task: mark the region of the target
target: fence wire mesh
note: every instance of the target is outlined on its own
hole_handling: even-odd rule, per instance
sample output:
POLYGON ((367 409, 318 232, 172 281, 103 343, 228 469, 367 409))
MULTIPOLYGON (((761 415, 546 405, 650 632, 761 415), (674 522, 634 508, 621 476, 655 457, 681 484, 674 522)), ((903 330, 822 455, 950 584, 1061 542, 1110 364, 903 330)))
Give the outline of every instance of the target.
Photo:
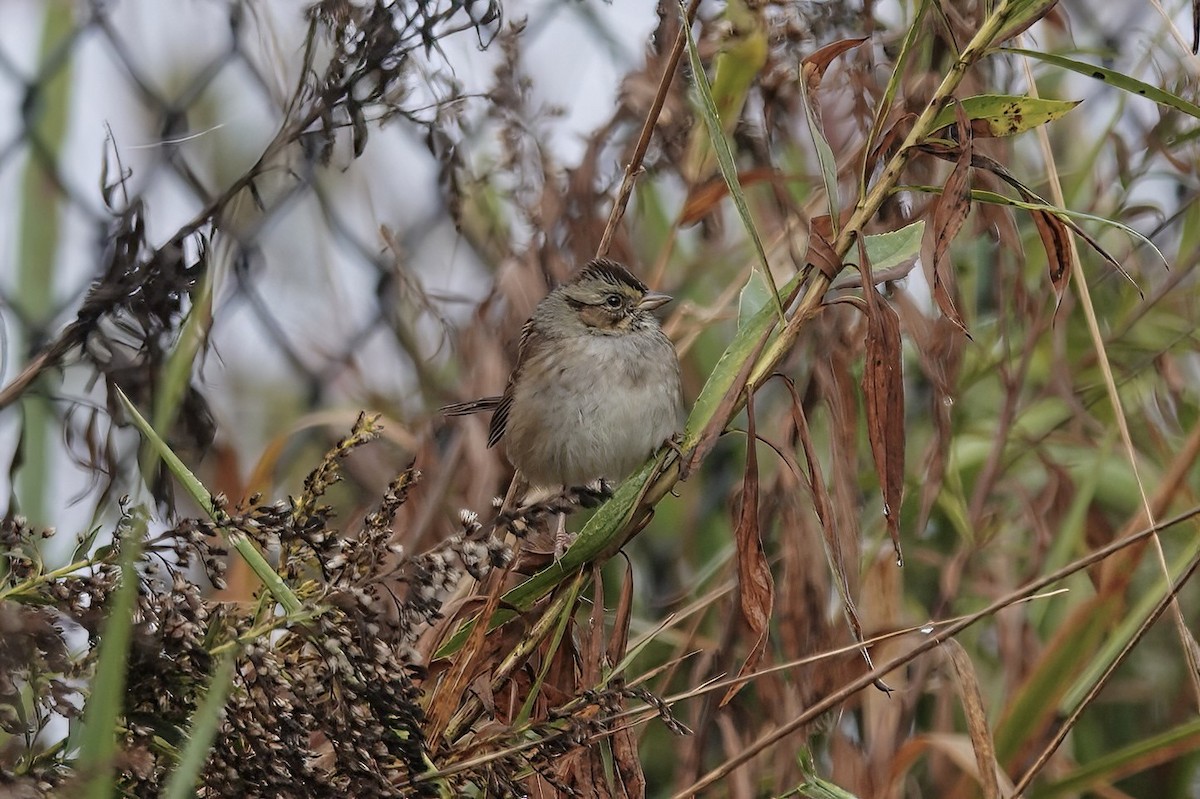
POLYGON ((5 338, 4 405, 22 412, 5 416, 10 483, 8 510, 54 515, 55 502, 34 488, 65 479, 56 458, 66 452, 111 479, 125 473, 113 460, 127 455, 107 421, 115 385, 156 418, 177 445, 208 451, 219 428, 235 451, 249 458, 278 429, 273 422, 313 409, 372 399, 398 411, 427 385, 416 379, 442 346, 441 317, 466 310, 446 294, 477 266, 468 247, 447 247, 458 235, 436 187, 457 155, 447 145, 464 101, 463 85, 446 53, 488 49, 502 29, 496 2, 318 3, 312 5, 210 2, 171 4, 96 1, 8 4, 0 51, 0 182, 3 241, 0 299, 5 338))

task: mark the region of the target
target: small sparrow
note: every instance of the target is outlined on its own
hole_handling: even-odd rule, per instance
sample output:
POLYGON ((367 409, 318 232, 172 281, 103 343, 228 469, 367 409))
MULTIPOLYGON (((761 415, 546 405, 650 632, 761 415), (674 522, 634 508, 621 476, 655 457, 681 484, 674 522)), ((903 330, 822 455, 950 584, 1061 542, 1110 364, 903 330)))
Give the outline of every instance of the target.
MULTIPOLYGON (((601 478, 619 480, 635 470, 658 448, 681 430, 684 418, 679 361, 673 345, 651 312, 673 299, 668 295, 651 291, 622 265, 607 259, 591 260, 574 278, 554 289, 540 302, 522 330, 516 363, 503 395, 443 407, 442 412, 453 417, 492 410, 488 447, 504 441, 507 458, 529 484, 539 487, 577 487, 601 478)), ((562 542, 564 520, 560 516, 558 545, 562 542)))

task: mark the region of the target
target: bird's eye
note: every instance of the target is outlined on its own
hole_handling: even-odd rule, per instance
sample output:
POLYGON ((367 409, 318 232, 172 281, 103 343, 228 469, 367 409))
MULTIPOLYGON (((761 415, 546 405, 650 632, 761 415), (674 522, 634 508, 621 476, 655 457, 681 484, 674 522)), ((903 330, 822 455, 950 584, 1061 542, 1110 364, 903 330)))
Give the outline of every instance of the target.
POLYGON ((623 302, 622 298, 616 294, 610 294, 605 299, 606 306, 611 309, 617 309, 622 306, 623 302))

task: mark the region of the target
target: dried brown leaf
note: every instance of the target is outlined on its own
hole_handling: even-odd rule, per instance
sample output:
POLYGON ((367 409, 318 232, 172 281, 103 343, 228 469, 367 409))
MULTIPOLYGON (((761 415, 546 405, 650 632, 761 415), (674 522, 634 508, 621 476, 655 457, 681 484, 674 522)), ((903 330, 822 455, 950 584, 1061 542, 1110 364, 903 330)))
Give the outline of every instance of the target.
MULTIPOLYGON (((774 602, 774 582, 762 544, 759 520, 759 474, 756 452, 757 442, 752 394, 747 399, 747 456, 743 486, 741 510, 735 536, 739 598, 742 615, 756 639, 737 675, 739 679, 754 672, 765 651, 774 602)), ((745 683, 739 682, 731 686, 721 701, 720 706, 725 706, 734 697, 745 683)))
MULTIPOLYGON (((680 214, 679 225, 685 227, 696 223, 706 216, 729 194, 729 187, 722 175, 717 175, 690 190, 680 214)), ((779 175, 772 167, 756 167, 738 173, 738 184, 744 188, 761 182, 775 180, 779 175)))
POLYGON ((838 56, 866 42, 869 36, 835 41, 822 47, 802 60, 802 75, 808 86, 810 95, 819 85, 830 63, 838 56))
MULTIPOLYGON (((630 624, 632 616, 634 575, 629 559, 624 558, 625 570, 618 603, 614 613, 613 630, 610 637, 607 652, 608 664, 618 664, 624 657, 627 644, 630 624)), ((596 605, 603 606, 603 593, 597 596, 596 605)), ((601 571, 597 566, 596 572, 597 582, 601 571)))
POLYGON ((1059 217, 1044 211, 1036 210, 1030 212, 1047 256, 1049 274, 1055 294, 1056 308, 1060 306, 1070 281, 1071 272, 1070 267, 1071 260, 1070 239, 1067 227, 1059 217))
POLYGON ((604 587, 603 573, 598 565, 593 565, 592 574, 593 600, 588 628, 582 639, 582 649, 584 653, 580 667, 581 674, 580 683, 585 686, 594 686, 600 683, 603 672, 605 616, 604 587))
POLYGON ((1200 53, 1200 0, 1192 0, 1193 26, 1192 54, 1196 54, 1200 53))
POLYGON ((831 280, 842 270, 842 260, 835 251, 832 241, 834 237, 831 218, 828 214, 812 218, 810 225, 808 247, 804 257, 805 265, 813 267, 831 280))
POLYGON ((986 799, 1000 799, 1001 795, 997 774, 998 767, 994 744, 987 719, 982 695, 973 664, 965 650, 955 639, 949 639, 941 645, 954 667, 955 682, 961 702, 978 768, 978 776, 986 799))
MULTIPOLYGON (((836 580, 846 617, 855 641, 860 643, 864 641, 862 626, 846 566, 844 552, 847 547, 843 542, 844 535, 840 534, 830 495, 821 472, 820 463, 816 454, 806 416, 793 384, 787 380, 787 385, 792 398, 791 413, 805 456, 808 467, 808 485, 816 514, 821 525, 827 559, 836 580)), ((874 667, 869 651, 865 647, 860 651, 869 669, 874 667)), ((884 690, 889 690, 881 681, 877 686, 884 690)))
POLYGON ((936 202, 929 232, 933 237, 932 284, 934 300, 944 315, 969 337, 969 333, 962 316, 954 302, 954 277, 952 265, 949 261, 950 246, 965 222, 971 207, 970 176, 973 147, 973 131, 960 102, 955 101, 956 125, 959 141, 959 157, 936 202))
POLYGON ((955 399, 954 391, 962 363, 964 344, 962 337, 955 335, 952 322, 943 316, 930 318, 905 292, 897 292, 893 300, 901 319, 902 330, 913 339, 920 367, 932 385, 928 413, 934 424, 934 435, 929 441, 921 460, 922 466, 917 517, 913 530, 920 532, 925 529, 945 479, 949 452, 953 434, 951 410, 955 399))
MULTIPOLYGON (((904 401, 901 360, 901 344, 898 315, 883 299, 874 287, 865 288, 867 324, 865 347, 865 365, 862 383, 868 437, 883 495, 885 521, 897 555, 897 563, 902 565, 903 560, 899 534, 899 519, 904 487, 905 436, 904 425, 904 401)), ((864 247, 861 257, 864 283, 870 284, 864 247)))
POLYGON ((617 787, 622 797, 629 797, 633 799, 643 799, 646 795, 646 782, 638 747, 638 736, 634 727, 626 726, 614 733, 611 739, 612 756, 617 778, 617 787))

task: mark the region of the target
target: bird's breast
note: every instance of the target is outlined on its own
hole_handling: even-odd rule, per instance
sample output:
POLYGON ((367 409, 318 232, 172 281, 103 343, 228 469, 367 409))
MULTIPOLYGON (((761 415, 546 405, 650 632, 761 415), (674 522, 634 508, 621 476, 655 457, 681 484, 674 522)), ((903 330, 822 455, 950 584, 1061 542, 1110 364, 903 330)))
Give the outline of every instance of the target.
POLYGON ((600 477, 620 479, 639 466, 662 442, 680 429, 682 410, 678 361, 671 342, 657 329, 653 335, 589 336, 570 339, 553 348, 548 348, 523 365, 522 377, 516 390, 505 436, 508 458, 532 483, 540 485, 580 485, 600 477))

